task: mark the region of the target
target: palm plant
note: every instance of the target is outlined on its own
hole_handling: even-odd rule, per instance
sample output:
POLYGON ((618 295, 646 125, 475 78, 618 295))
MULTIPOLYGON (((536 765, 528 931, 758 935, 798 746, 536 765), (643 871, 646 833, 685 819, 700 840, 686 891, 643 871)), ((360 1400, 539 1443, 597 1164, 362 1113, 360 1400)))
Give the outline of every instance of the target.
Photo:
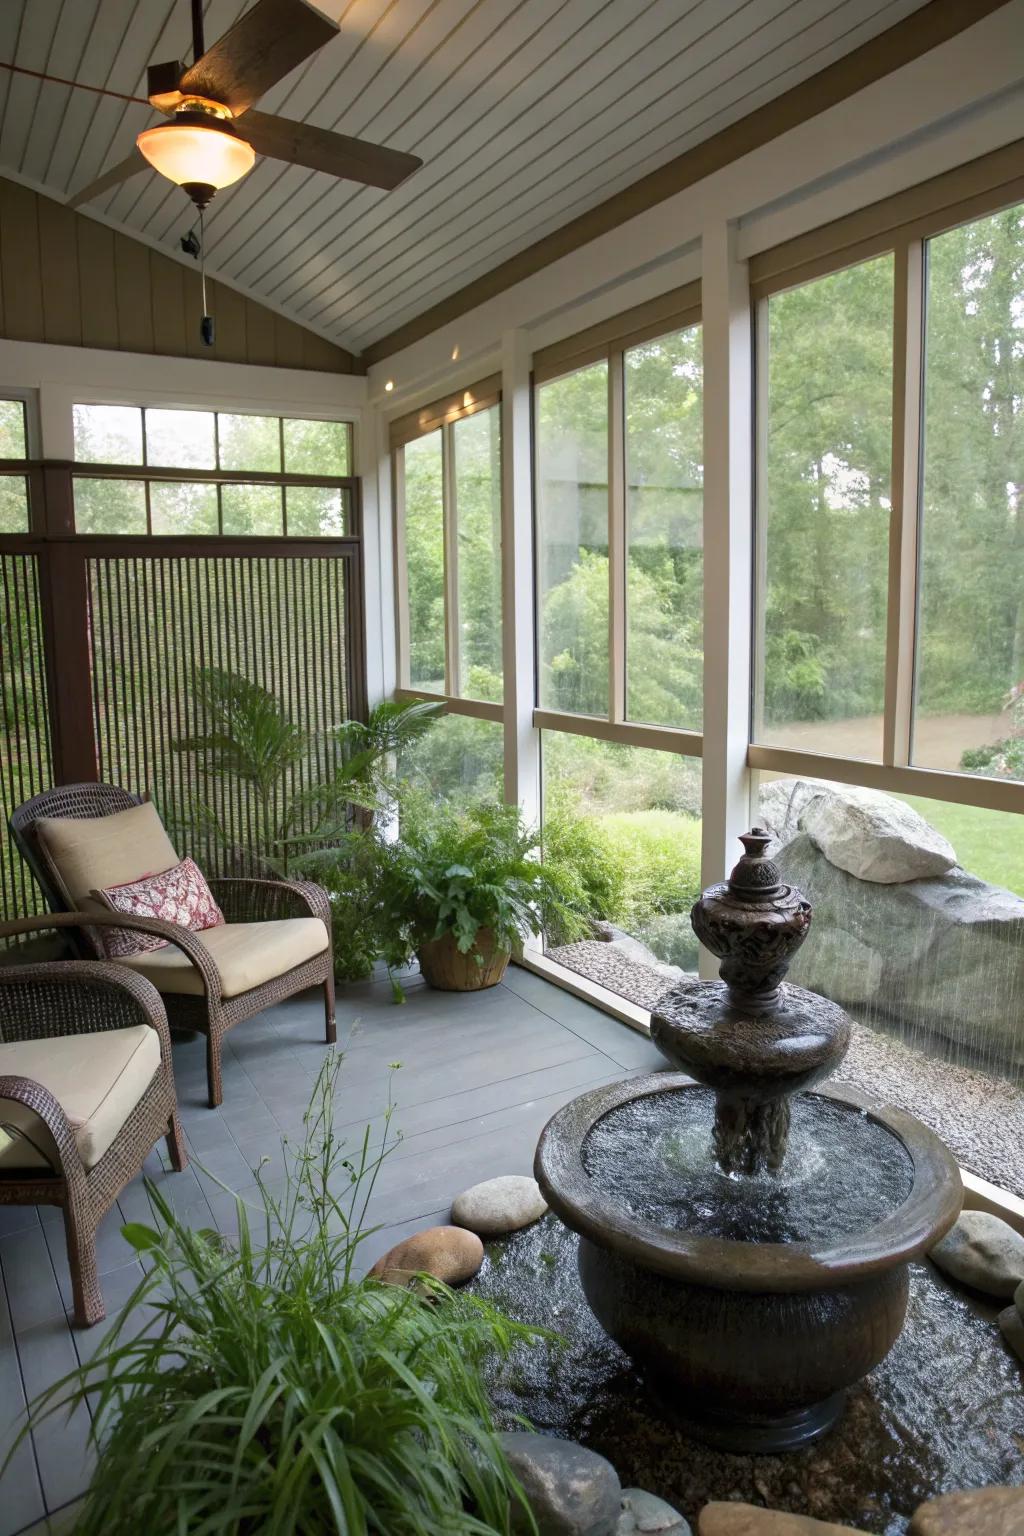
POLYGON ((374 1182, 387 1148, 372 1156, 368 1130, 350 1154, 334 1133, 332 1112, 339 1057, 325 1064, 315 1091, 302 1147, 288 1157, 284 1193, 275 1196, 261 1179, 256 1232, 244 1201, 237 1199, 239 1241, 186 1227, 151 1185, 152 1222, 123 1228, 149 1268, 123 1314, 92 1359, 48 1390, 30 1411, 32 1425, 90 1400, 98 1468, 75 1529, 82 1536, 146 1529, 206 1536, 371 1536, 475 1536, 508 1532, 514 1506, 516 1530, 537 1530, 496 1436, 480 1368, 487 1357, 537 1336, 481 1300, 457 1293, 423 1276, 415 1289, 398 1290, 354 1276, 374 1182), (148 1327, 132 1336, 127 1321, 145 1303, 152 1317, 148 1327))
MULTIPOLYGON (((263 687, 238 674, 211 666, 196 671, 193 684, 200 712, 209 723, 206 731, 174 740, 172 748, 201 762, 210 778, 231 780, 247 790, 250 829, 246 853, 273 872, 287 875, 297 847, 338 840, 348 828, 351 806, 363 810, 369 820, 393 788, 388 768, 390 755, 422 736, 445 706, 428 701, 387 701, 374 707, 366 722, 351 720, 326 733, 313 733, 292 722, 280 700, 263 687)), ((187 810, 187 827, 224 848, 235 848, 236 841, 219 816, 212 799, 195 796, 187 810)))

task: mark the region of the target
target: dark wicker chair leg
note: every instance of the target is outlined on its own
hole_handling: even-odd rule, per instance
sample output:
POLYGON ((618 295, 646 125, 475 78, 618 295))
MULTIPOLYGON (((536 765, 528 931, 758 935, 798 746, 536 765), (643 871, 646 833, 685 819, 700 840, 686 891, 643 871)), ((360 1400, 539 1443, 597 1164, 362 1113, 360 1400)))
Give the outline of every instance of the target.
POLYGON ((210 1108, 215 1108, 221 1105, 223 1098, 221 1059, 221 1048, 222 1044, 220 1031, 212 1024, 207 1033, 207 1051, 208 1103, 210 1108))
POLYGON ((188 1156, 177 1111, 175 1110, 170 1118, 166 1144, 172 1169, 178 1172, 183 1171, 188 1165, 188 1156))
POLYGON ((334 975, 329 973, 324 983, 326 1032, 326 1042, 333 1045, 336 1041, 335 991, 334 975))
POLYGON ((89 1327, 103 1320, 106 1314, 98 1277, 95 1227, 87 1215, 77 1216, 70 1202, 64 1211, 66 1244, 72 1281, 75 1326, 82 1328, 89 1327))

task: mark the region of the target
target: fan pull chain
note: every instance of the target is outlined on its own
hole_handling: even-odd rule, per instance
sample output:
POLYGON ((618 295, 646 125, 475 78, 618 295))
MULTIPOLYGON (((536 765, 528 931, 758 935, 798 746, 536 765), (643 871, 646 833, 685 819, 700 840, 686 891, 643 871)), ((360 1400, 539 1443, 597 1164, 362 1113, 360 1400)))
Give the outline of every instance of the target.
POLYGON ((213 347, 215 339, 214 317, 208 313, 205 264, 205 238, 204 215, 203 210, 199 209, 200 241, 201 283, 203 315, 201 322, 201 341, 208 347, 213 347))

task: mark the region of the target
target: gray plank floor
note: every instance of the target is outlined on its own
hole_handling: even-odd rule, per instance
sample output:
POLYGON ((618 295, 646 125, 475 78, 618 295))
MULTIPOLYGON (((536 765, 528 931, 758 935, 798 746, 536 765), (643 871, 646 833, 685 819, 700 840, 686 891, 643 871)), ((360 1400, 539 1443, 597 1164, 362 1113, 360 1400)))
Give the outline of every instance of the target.
MULTIPOLYGON (((344 1049, 338 1119, 356 1132, 370 1122, 379 1141, 389 1089, 396 1105, 390 1128, 403 1136, 379 1175, 368 1220, 381 1225, 360 1250, 366 1266, 406 1233, 446 1218, 452 1197, 470 1183, 500 1173, 529 1173, 539 1132, 555 1109, 588 1086, 665 1065, 651 1041, 542 979, 514 966, 501 986, 476 995, 433 992, 411 977, 405 1006, 394 1007, 387 982, 371 982, 341 991, 338 1008, 339 1043, 344 1049)), ((225 1054, 223 1107, 206 1108, 204 1042, 176 1041, 174 1057, 179 1103, 194 1162, 184 1174, 170 1174, 154 1152, 146 1169, 178 1212, 198 1225, 234 1229, 235 1203, 217 1180, 243 1195, 255 1193, 253 1167, 270 1158, 264 1177, 273 1178, 282 1135, 296 1137, 324 1054, 321 1001, 303 997, 279 1006, 233 1031, 225 1054)), ((25 1403, 95 1350, 107 1324, 83 1331, 69 1327, 70 1282, 60 1213, 48 1208, 0 1209, 0 1461, 6 1453, 25 1403)), ((0 1484, 0 1536, 55 1536, 72 1528, 75 1505, 91 1474, 85 1409, 70 1422, 52 1420, 22 1443, 0 1484)), ((148 1219, 148 1205, 141 1178, 127 1189, 100 1229, 99 1255, 109 1318, 132 1294, 141 1273, 119 1229, 125 1221, 148 1219)))

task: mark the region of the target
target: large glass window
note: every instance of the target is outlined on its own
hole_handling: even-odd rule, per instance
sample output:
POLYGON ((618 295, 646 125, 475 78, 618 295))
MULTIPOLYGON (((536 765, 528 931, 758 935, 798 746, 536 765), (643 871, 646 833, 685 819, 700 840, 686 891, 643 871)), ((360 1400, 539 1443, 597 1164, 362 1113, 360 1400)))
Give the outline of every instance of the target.
POLYGON ((248 535, 314 537, 351 534, 350 489, 337 483, 351 475, 351 429, 350 424, 187 409, 76 403, 73 415, 76 465, 139 467, 138 477, 127 479, 85 471, 74 475, 75 524, 78 532, 104 534, 248 535), (280 475, 278 484, 223 478, 221 474, 280 475), (287 485, 288 476, 307 476, 325 483, 287 485), (160 471, 195 471, 197 477, 162 475, 160 471))
POLYGON ((563 943, 563 935, 548 935, 548 954, 560 963, 644 1007, 651 1007, 680 971, 696 969, 698 946, 688 915, 700 888, 701 844, 701 761, 681 754, 628 746, 563 732, 545 731, 542 735, 545 854, 573 870, 594 927, 593 935, 563 943))
POLYGON ((436 722, 422 738, 399 754, 397 766, 399 778, 407 785, 437 800, 447 800, 456 804, 503 798, 503 729, 501 723, 449 712, 436 722))
POLYGON ((411 688, 481 702, 500 703, 502 696, 501 426, 498 404, 460 416, 397 447, 397 485, 402 532, 403 568, 399 573, 399 600, 405 603, 406 653, 403 657, 404 682, 411 688))
POLYGON ((438 429, 406 444, 403 450, 403 519, 406 595, 408 619, 408 679, 410 686, 441 694, 445 692, 446 653, 443 463, 442 431, 438 429))
POLYGON ((698 324, 627 350, 624 355, 626 510, 626 715, 629 720, 699 731, 702 724, 703 606, 703 435, 702 329, 698 324))
POLYGON ((770 744, 875 760, 882 756, 892 437, 893 259, 888 254, 772 296, 763 306, 760 326, 762 403, 758 506, 761 547, 759 578, 759 672, 755 711, 755 740, 770 744))
POLYGON ((928 768, 962 770, 1003 778, 1024 779, 1024 204, 938 235, 926 245, 927 294, 924 380, 919 619, 913 761, 928 768))
POLYGON ((605 717, 609 712, 608 363, 603 361, 538 386, 535 456, 538 595, 539 697, 542 708, 605 717))
MULTIPOLYGON (((0 477, 0 533, 25 533, 29 527, 29 506, 27 480, 24 474, 4 472, 0 477)), ((1 399, 0 404, 0 459, 27 459, 25 412, 24 402, 18 399, 1 399)))

